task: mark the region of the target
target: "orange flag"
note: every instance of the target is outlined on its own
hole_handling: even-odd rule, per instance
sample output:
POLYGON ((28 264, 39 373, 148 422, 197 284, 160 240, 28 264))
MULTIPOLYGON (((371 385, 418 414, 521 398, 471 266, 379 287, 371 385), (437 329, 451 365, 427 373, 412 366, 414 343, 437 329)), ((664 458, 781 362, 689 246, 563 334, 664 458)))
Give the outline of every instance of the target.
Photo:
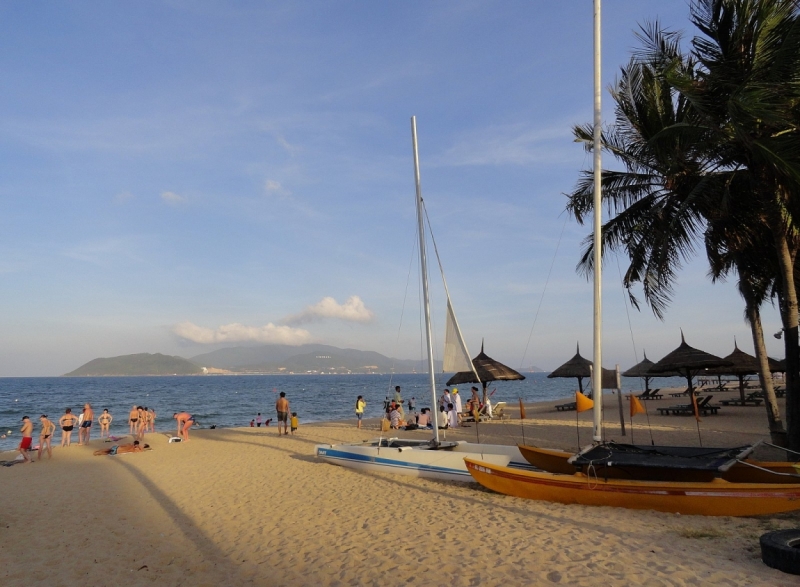
POLYGON ((646 409, 636 396, 630 394, 630 418, 637 414, 646 413, 646 409))
POLYGON ((521 398, 519 398, 520 415, 520 419, 524 420, 525 418, 526 420, 526 414, 524 406, 521 398))
POLYGON ((701 420, 697 403, 697 399, 693 389, 690 392, 692 404, 693 413, 697 421, 700 422, 701 420))
POLYGON ((593 408, 594 402, 578 391, 576 391, 576 408, 578 413, 583 412, 589 410, 593 408))

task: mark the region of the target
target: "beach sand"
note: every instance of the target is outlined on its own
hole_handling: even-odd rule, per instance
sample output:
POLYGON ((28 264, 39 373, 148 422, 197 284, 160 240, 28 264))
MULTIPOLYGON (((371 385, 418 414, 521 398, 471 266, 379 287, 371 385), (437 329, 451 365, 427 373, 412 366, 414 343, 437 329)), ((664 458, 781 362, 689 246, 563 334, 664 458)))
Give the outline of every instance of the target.
MULTIPOLYGON (((397 476, 368 475, 318 461, 313 455, 315 443, 363 440, 377 436, 377 421, 365 421, 369 429, 355 430, 354 422, 302 425, 295 436, 278 436, 276 427, 192 431, 190 443, 168 444, 166 434, 147 435, 153 451, 115 457, 92 457, 93 450, 111 445, 94 440, 89 447, 56 448, 53 460, 0 468, 0 561, 0 584, 209 586, 232 585, 598 585, 611 586, 740 585, 797 586, 798 578, 769 568, 760 561, 759 535, 766 531, 800 526, 800 514, 752 518, 711 518, 602 507, 569 506, 525 500, 492 493, 477 486, 397 476)), ((764 439, 766 416, 763 408, 730 408, 701 422, 704 445, 723 445, 764 439)), ((575 412, 556 413, 551 403, 526 406, 525 434, 527 443, 570 449, 576 445, 575 412)), ((697 432, 693 418, 650 416, 656 443, 697 443, 697 432)), ((523 440, 521 422, 516 419, 479 425, 481 441, 513 443, 523 440)), ((615 395, 606 398, 607 434, 616 439, 620 438, 615 395)), ((448 432, 448 439, 476 439, 476 427, 448 432)), ((591 414, 580 415, 582 443, 589 443, 591 414)), ((636 441, 650 442, 643 416, 637 416, 636 441)), ((425 437, 426 432, 402 432, 400 436, 425 437)), ((650 405, 668 405, 669 399, 650 405)))

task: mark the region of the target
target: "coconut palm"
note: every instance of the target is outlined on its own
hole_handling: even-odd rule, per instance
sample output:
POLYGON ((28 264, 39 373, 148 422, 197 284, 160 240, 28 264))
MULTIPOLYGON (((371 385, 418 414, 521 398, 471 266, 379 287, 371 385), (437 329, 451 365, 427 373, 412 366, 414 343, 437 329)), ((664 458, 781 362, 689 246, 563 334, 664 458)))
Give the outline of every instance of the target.
POLYGON ((750 195, 770 230, 773 249, 780 273, 782 315, 784 322, 787 370, 787 403, 788 445, 794 450, 800 449, 800 352, 798 348, 798 298, 794 276, 796 256, 800 247, 796 218, 800 217, 800 83, 800 19, 796 2, 792 0, 695 0, 691 6, 691 20, 702 34, 692 40, 692 54, 697 60, 698 66, 691 76, 676 68, 665 72, 669 82, 690 105, 700 131, 716 149, 716 159, 723 168, 748 170, 750 195))

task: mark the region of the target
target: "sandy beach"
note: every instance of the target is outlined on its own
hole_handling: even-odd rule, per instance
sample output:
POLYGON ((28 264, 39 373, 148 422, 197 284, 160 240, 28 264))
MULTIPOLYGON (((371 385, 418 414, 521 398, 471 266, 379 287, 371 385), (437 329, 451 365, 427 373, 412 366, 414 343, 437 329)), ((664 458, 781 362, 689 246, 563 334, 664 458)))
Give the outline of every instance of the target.
MULTIPOLYGON (((377 421, 366 421, 367 429, 357 431, 355 421, 302 425, 295 436, 278 436, 275 427, 193 431, 190 443, 169 444, 164 433, 146 436, 154 450, 139 454, 94 457, 91 452, 111 445, 96 440, 88 447, 55 448, 53 460, 0 468, 3 507, 0 511, 0 584, 97 585, 319 585, 555 585, 797 585, 797 578, 766 567, 760 560, 758 535, 770 530, 800 526, 800 513, 760 518, 714 518, 536 502, 494 494, 476 486, 396 476, 368 475, 320 462, 312 455, 316 443, 361 440, 377 436, 377 421)), ((528 443, 568 449, 576 445, 575 412, 555 412, 551 403, 526 406, 524 429, 513 410, 511 420, 480 424, 481 441, 512 444, 525 438, 528 443)), ((701 422, 704 445, 721 445, 766 439, 766 416, 762 408, 727 408, 701 422)), ((650 415, 656 443, 698 443, 694 418, 650 415)), ((619 428, 615 396, 606 397, 607 437, 623 440, 619 428)), ((634 440, 650 442, 643 416, 637 416, 634 440)), ((448 432, 448 439, 476 439, 475 427, 448 432)), ((590 413, 581 414, 581 443, 590 441, 590 413)), ((650 404, 650 411, 675 402, 668 399, 650 404)), ((398 435, 418 437, 426 432, 402 432, 398 435)))

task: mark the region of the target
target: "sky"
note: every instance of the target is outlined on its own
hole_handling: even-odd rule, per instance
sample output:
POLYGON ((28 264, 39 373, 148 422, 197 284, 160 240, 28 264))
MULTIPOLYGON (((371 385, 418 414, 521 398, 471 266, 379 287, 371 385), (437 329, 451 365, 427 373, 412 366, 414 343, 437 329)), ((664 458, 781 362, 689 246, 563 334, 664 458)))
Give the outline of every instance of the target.
MULTIPOLYGON (((410 359, 422 357, 410 116, 417 116, 422 192, 456 313, 472 355, 480 349, 515 368, 554 368, 574 355, 578 343, 584 356, 592 357, 592 284, 574 270, 588 229, 565 215, 565 195, 592 161, 571 136, 572 125, 592 121, 592 1, 306 1, 238 2, 145 0, 133 3, 0 3, 0 268, 0 376, 46 376, 63 374, 94 358, 145 352, 192 356, 226 346, 316 342, 410 359)), ((656 360, 679 345, 681 327, 690 345, 720 355, 754 348, 734 282, 711 285, 702 254, 685 265, 665 321, 627 307, 620 279, 626 259, 608 255, 604 275, 604 365, 629 367, 643 356, 656 360)), ((636 46, 637 24, 658 19, 668 28, 692 34, 686 1, 605 0, 603 7, 603 85, 610 86, 636 46)), ((443 340, 444 301, 434 253, 429 250, 437 357, 443 340)), ((776 309, 764 308, 765 331, 781 329, 776 309)), ((768 335, 769 353, 782 358, 782 343, 768 335)), ((613 104, 604 91, 604 122, 613 121, 613 104)))

